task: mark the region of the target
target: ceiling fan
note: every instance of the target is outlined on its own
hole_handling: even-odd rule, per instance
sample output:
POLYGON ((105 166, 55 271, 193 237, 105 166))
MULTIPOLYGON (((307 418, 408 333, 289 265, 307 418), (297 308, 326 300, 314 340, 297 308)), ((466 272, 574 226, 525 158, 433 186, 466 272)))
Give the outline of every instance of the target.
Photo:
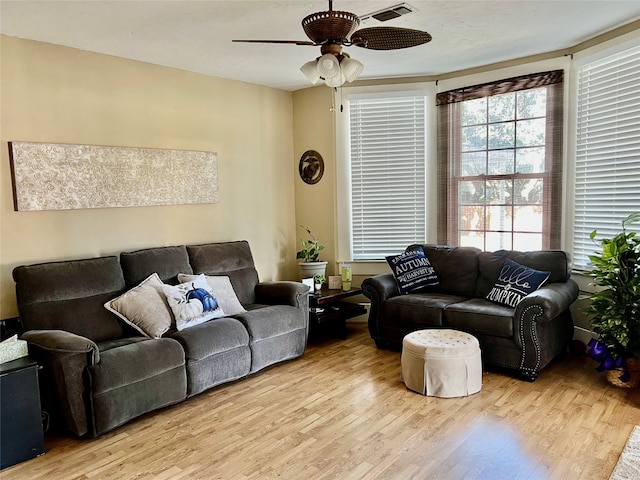
POLYGON ((287 44, 321 47, 321 56, 314 60, 306 63, 300 69, 314 85, 319 80, 323 80, 327 86, 334 87, 340 86, 346 81, 351 82, 357 78, 364 68, 363 64, 342 51, 343 47, 355 46, 373 50, 392 50, 412 47, 427 43, 432 40, 431 34, 423 31, 397 27, 370 27, 357 30, 360 24, 360 18, 353 13, 333 10, 332 6, 333 0, 329 0, 329 10, 310 14, 301 20, 302 26, 310 41, 282 40, 232 40, 236 42, 287 44))

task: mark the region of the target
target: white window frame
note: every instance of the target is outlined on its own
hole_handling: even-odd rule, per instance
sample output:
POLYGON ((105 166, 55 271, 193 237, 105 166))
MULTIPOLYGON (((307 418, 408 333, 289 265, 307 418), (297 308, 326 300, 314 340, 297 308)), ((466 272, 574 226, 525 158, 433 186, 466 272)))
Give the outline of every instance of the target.
MULTIPOLYGON (((533 173, 521 173, 515 170, 510 173, 500 173, 496 174, 484 173, 466 175, 462 173, 464 149, 453 166, 450 180, 454 186, 454 191, 458 191, 460 184, 464 182, 481 182, 487 184, 490 180, 498 181, 515 182, 529 179, 538 180, 544 183, 551 182, 550 162, 549 158, 553 155, 550 147, 544 143, 534 146, 546 149, 545 156, 546 167, 541 171, 533 173)), ((501 247, 494 247, 493 251, 502 248, 524 250, 513 239, 519 234, 531 234, 540 236, 541 245, 548 241, 548 231, 543 223, 541 231, 518 231, 514 225, 516 208, 523 206, 538 206, 545 212, 551 209, 550 204, 552 195, 549 189, 544 189, 542 204, 526 203, 520 204, 513 199, 509 202, 502 204, 507 208, 513 209, 511 223, 505 227, 502 233, 509 238, 510 242, 509 246, 501 247)), ((457 238, 449 241, 457 245, 465 244, 460 241, 463 232, 482 234, 483 246, 473 245, 483 250, 491 250, 487 245, 487 235, 493 233, 501 233, 488 226, 488 215, 481 228, 466 230, 457 223, 455 230, 457 238)), ((487 107, 487 117, 484 122, 477 125, 489 130, 491 125, 502 124, 513 124, 514 132, 517 131, 518 122, 524 121, 516 116, 514 103, 514 115, 512 119, 495 122, 489 119, 490 111, 488 102, 487 107)), ((494 148, 490 147, 491 137, 487 131, 486 136, 487 142, 484 148, 477 151, 487 154, 506 149, 494 148)), ((501 94, 497 96, 512 95, 516 100, 518 95, 535 90, 540 90, 548 86, 543 86, 530 89, 518 90, 501 94)), ((515 142, 515 132, 514 135, 514 144, 507 149, 514 152, 531 148, 531 146, 520 147, 515 142)), ((454 194, 455 201, 454 205, 458 212, 455 216, 460 217, 460 208, 469 204, 462 203, 454 194)), ((457 134, 462 138, 464 128, 469 127, 463 124, 460 118, 457 134)), ((492 206, 502 206, 493 203, 475 204, 475 206, 484 207, 485 211, 492 206)), ((548 129, 548 107, 545 115, 534 119, 544 119, 548 129)), ((470 101, 482 100, 486 102, 490 100, 491 94, 470 101)), ((466 101, 458 104, 462 107, 466 101)), ((523 120, 530 121, 530 117, 523 120)), ((460 116, 464 115, 460 110, 460 116)))
MULTIPOLYGON (((435 242, 437 234, 436 227, 436 210, 428 207, 437 201, 436 192, 436 168, 435 105, 435 95, 436 89, 434 83, 413 83, 409 84, 383 85, 364 87, 344 87, 335 94, 336 156, 336 192, 337 256, 338 262, 354 262, 352 245, 351 210, 351 174, 349 124, 350 120, 348 104, 348 96, 355 95, 361 98, 369 96, 422 94, 426 96, 425 126, 426 138, 425 155, 426 155, 425 190, 426 217, 425 222, 426 228, 425 237, 428 242, 435 242)), ((355 260, 355 262, 384 262, 384 259, 370 260, 355 260)))

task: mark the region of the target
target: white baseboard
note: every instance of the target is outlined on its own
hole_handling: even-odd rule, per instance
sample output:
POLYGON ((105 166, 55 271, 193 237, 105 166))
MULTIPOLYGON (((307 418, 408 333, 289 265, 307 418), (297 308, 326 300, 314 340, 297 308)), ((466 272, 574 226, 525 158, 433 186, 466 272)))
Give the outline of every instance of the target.
POLYGON ((574 326, 574 335, 573 339, 583 342, 586 345, 592 338, 596 338, 596 335, 591 331, 580 327, 574 326))

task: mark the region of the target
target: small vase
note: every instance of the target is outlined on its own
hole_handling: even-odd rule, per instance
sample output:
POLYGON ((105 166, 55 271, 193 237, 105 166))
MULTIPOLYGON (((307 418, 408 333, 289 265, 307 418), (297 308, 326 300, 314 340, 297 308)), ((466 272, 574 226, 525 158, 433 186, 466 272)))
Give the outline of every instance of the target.
POLYGON ((322 284, 320 283, 315 283, 314 287, 315 293, 320 293, 322 288, 322 284))

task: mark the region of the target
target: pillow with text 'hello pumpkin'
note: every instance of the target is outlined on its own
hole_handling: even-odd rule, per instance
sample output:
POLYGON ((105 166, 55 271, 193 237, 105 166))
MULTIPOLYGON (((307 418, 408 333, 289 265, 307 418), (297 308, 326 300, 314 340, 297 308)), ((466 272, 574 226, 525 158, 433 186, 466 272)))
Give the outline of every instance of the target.
POLYGON ((515 308, 526 296, 538 289, 548 280, 551 272, 545 271, 540 271, 520 264, 511 260, 507 259, 493 287, 485 299, 498 303, 515 308))

